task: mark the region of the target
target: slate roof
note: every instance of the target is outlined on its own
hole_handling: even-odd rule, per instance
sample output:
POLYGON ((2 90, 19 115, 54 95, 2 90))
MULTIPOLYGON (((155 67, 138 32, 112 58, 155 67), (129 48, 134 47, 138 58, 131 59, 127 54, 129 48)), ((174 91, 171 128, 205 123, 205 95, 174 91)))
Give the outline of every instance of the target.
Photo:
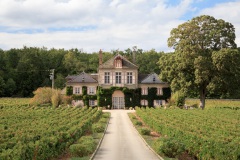
POLYGON ((131 62, 127 59, 121 55, 119 54, 118 54, 114 57, 113 57, 98 67, 102 69, 103 68, 111 69, 115 68, 114 64, 114 60, 118 57, 120 57, 122 60, 122 68, 125 68, 138 69, 138 66, 135 64, 131 62))
POLYGON ((139 74, 138 79, 139 83, 144 84, 158 84, 165 83, 167 82, 163 82, 163 81, 159 79, 158 75, 155 73, 151 73, 153 74, 139 74))
POLYGON ((138 74, 138 83, 141 83, 142 81, 143 80, 150 75, 148 74, 138 74))
POLYGON ((78 76, 76 75, 69 75, 65 78, 68 82, 69 81, 76 78, 78 76))
POLYGON ((84 72, 80 73, 82 74, 71 76, 67 76, 66 79, 68 80, 67 83, 97 83, 97 80, 95 79, 90 75, 84 72))

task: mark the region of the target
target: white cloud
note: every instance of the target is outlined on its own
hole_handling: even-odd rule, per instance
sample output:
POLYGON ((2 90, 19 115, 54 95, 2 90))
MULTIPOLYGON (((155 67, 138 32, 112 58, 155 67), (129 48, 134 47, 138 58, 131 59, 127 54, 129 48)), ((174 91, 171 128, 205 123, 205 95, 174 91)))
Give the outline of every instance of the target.
POLYGON ((154 48, 159 51, 166 51, 170 50, 167 46, 167 42, 171 29, 184 22, 181 17, 194 9, 192 6, 193 0, 182 0, 178 5, 172 5, 166 0, 83 0, 42 0, 38 1, 34 0, 0 0, 0 36, 1 34, 0 48, 6 49, 13 48, 20 48, 24 45, 29 46, 63 48, 67 49, 72 48, 83 48, 83 50, 88 52, 97 51, 101 48, 107 51, 114 49, 125 49, 136 45, 140 48, 147 50, 154 48), (78 31, 72 31, 66 28, 78 28, 78 31), (58 31, 52 31, 55 27, 58 31), (29 32, 32 34, 27 34, 29 32))

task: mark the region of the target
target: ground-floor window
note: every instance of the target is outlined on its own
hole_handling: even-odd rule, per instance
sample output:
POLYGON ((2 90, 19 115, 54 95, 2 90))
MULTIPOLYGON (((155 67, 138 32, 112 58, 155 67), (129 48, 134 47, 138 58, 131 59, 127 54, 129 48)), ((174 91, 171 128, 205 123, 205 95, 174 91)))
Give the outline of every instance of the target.
POLYGON ((161 106, 162 104, 162 100, 155 100, 155 106, 161 106))
POLYGON ((95 106, 95 100, 89 100, 89 106, 95 106))
POLYGON ((141 100, 141 105, 143 106, 147 106, 148 105, 148 101, 146 100, 141 100))

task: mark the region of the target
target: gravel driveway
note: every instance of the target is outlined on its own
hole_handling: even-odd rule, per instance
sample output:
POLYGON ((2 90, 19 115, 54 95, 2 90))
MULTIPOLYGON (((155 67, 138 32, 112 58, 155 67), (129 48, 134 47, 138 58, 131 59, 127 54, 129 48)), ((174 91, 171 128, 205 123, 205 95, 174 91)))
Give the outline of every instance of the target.
POLYGON ((94 158, 94 160, 158 160, 159 158, 150 150, 139 136, 137 132, 133 126, 127 114, 127 113, 131 112, 135 112, 134 111, 128 110, 108 110, 110 111, 106 111, 111 113, 111 115, 108 127, 105 135, 101 145, 96 154, 94 158))

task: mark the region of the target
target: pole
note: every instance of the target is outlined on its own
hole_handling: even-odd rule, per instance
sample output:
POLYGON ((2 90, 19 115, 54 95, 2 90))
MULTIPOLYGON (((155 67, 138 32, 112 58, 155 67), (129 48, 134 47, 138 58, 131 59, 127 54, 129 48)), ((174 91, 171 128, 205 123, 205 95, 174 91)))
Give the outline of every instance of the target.
POLYGON ((53 75, 52 82, 52 89, 54 89, 54 69, 52 69, 52 77, 53 75))
POLYGON ((51 69, 50 72, 51 70, 50 76, 50 80, 52 80, 52 89, 54 89, 54 70, 56 69, 51 69))

